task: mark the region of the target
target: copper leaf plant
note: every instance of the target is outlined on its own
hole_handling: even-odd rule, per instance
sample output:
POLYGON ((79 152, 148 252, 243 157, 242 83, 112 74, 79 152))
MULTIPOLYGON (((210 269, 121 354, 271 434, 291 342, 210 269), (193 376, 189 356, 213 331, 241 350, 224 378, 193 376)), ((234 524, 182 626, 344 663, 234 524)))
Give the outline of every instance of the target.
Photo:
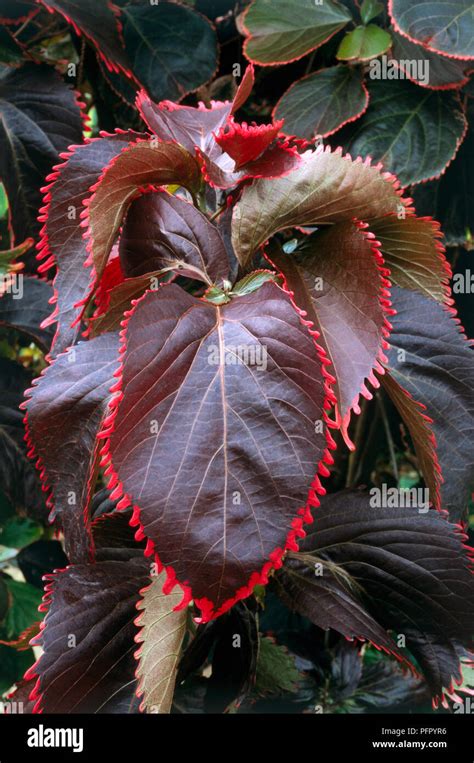
MULTIPOLYGON (((229 16, 214 25, 197 9, 172 2, 149 4, 56 0, 0 1, 1 45, 10 62, 0 69, 0 173, 9 203, 11 246, 1 251, 0 335, 0 526, 0 647, 18 660, 2 686, 34 713, 122 713, 254 712, 283 705, 293 711, 356 712, 432 702, 434 707, 460 701, 473 651, 474 582, 467 520, 474 482, 474 362, 472 345, 456 315, 442 229, 431 216, 420 215, 406 187, 441 176, 465 137, 467 110, 457 91, 468 82, 472 40, 462 35, 457 56, 446 33, 430 26, 425 2, 404 3, 260 0, 239 4, 238 26, 248 64, 226 97, 215 98, 218 38, 229 16), (80 75, 90 72, 126 106, 128 118, 105 131, 83 123, 84 104, 44 58, 52 52, 39 31, 48 25, 74 43, 80 75), (368 62, 397 49, 422 48, 432 63, 435 81, 420 101, 421 83, 366 83, 368 62), (308 54, 307 73, 253 121, 260 69, 297 62, 308 54), (314 52, 333 40, 336 64, 313 70, 314 52), (3 570, 7 561, 27 571, 23 584, 3 570), (31 562, 31 543, 40 543, 47 560, 31 562), (295 4, 307 11, 303 32, 293 12, 295 4), (4 515, 3 498, 17 508, 21 518, 4 515), (178 52, 163 66, 170 46, 178 52), (394 136, 386 125, 399 118, 394 136), (42 647, 34 664, 31 646, 42 647), (413 140, 415 156, 402 149, 413 140)), ((77 76, 89 115, 110 118, 107 100, 77 76)), ((457 242, 470 246, 469 225, 457 242)), ((53 59, 66 78, 64 57, 53 59)))

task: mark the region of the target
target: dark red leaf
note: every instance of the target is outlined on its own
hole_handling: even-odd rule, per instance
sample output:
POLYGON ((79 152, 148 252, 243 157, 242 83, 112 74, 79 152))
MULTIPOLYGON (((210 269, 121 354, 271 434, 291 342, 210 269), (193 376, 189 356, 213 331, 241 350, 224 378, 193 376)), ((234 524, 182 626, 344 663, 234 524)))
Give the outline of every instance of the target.
POLYGON ((95 0, 39 0, 51 12, 55 11, 61 14, 74 28, 79 35, 84 34, 91 41, 108 68, 113 71, 122 71, 131 77, 130 64, 120 37, 117 17, 118 13, 117 7, 108 0, 103 0, 99 3, 95 0))
POLYGON ((20 296, 10 291, 0 296, 0 325, 12 327, 17 329, 32 337, 35 342, 42 348, 47 351, 51 344, 53 336, 52 328, 41 329, 41 323, 50 313, 49 301, 53 295, 53 290, 51 284, 34 277, 22 276, 22 292, 20 296))
POLYGON ((44 206, 41 211, 43 226, 39 258, 44 260, 39 270, 48 270, 55 263, 57 270, 54 285, 57 304, 53 313, 44 325, 57 321, 57 328, 52 350, 53 356, 62 352, 76 340, 80 330, 78 321, 82 308, 76 306, 88 293, 90 286, 90 273, 84 266, 88 256, 87 247, 80 224, 80 218, 84 201, 88 196, 90 187, 96 183, 107 163, 121 152, 129 141, 140 136, 132 132, 118 132, 113 135, 107 135, 71 149, 65 157, 66 161, 57 167, 47 179, 50 183, 44 190, 44 206))
POLYGON ((30 236, 36 239, 38 232, 37 214, 41 203, 40 189, 46 176, 58 159, 59 154, 72 144, 81 143, 83 124, 80 109, 74 93, 53 68, 28 62, 18 69, 5 69, 0 80, 0 176, 5 186, 9 202, 10 214, 15 240, 19 242, 30 236))
POLYGON ((444 479, 441 489, 442 508, 449 510, 453 521, 464 517, 474 484, 474 352, 447 308, 432 300, 417 293, 396 287, 392 290, 393 303, 398 313, 393 319, 393 330, 390 341, 392 346, 389 356, 389 366, 394 379, 420 403, 426 406, 426 413, 433 421, 432 427, 437 441, 437 453, 444 479))
MULTIPOLYGON (((354 580, 359 590, 355 593, 366 612, 385 628, 405 637, 407 648, 421 666, 433 694, 439 696, 446 690, 452 690, 452 680, 460 681, 459 659, 465 648, 472 649, 472 635, 474 631, 474 577, 464 545, 464 537, 458 526, 451 524, 434 509, 421 514, 412 508, 374 507, 368 493, 344 491, 326 497, 316 511, 314 528, 301 543, 300 552, 322 557, 341 569, 341 573, 354 580)), ((311 579, 306 558, 295 553, 281 572, 285 586, 285 575, 303 574, 309 587, 311 579)), ((315 605, 300 592, 306 611, 315 605)))
POLYGON ((88 561, 92 553, 89 526, 88 510, 97 460, 96 436, 101 424, 109 395, 109 391, 118 362, 118 334, 105 334, 95 339, 78 345, 56 359, 33 384, 25 402, 28 439, 30 447, 29 455, 34 456, 45 488, 50 492, 47 503, 51 511, 50 520, 58 518, 65 534, 66 551, 71 562, 88 561))
POLYGON ((323 461, 332 462, 322 424, 328 396, 313 340, 302 324, 287 295, 273 283, 267 283, 259 290, 219 307, 194 298, 173 284, 146 294, 134 307, 124 334, 125 350, 120 382, 107 425, 104 457, 114 498, 124 494, 120 507, 135 504, 134 522, 148 539, 148 554, 154 550, 167 570, 170 588, 179 581, 187 597, 192 595, 207 620, 229 608, 235 601, 248 595, 256 583, 266 581, 269 569, 280 564, 284 548, 293 548, 320 485, 313 472, 328 473, 323 461))
POLYGON ((262 125, 251 125, 237 123, 232 119, 216 133, 215 137, 222 150, 230 156, 235 162, 234 170, 238 171, 243 166, 258 159, 271 144, 277 136, 283 124, 284 119, 274 123, 262 125))
POLYGON ((390 325, 386 316, 391 314, 388 288, 387 271, 373 234, 366 232, 361 224, 349 222, 335 225, 312 236, 305 241, 299 256, 286 255, 276 249, 270 251, 269 257, 285 276, 287 286, 293 293, 294 300, 320 335, 318 339, 331 363, 329 370, 337 399, 336 421, 341 427, 348 444, 354 448, 346 436, 352 410, 360 412, 358 402, 361 394, 367 398, 373 397, 366 385, 367 380, 376 388, 380 385, 373 371, 384 372, 380 363, 386 360, 384 352, 388 347, 387 341, 390 325))
POLYGON ((229 265, 224 243, 218 230, 199 210, 190 203, 165 191, 143 194, 131 204, 126 216, 120 240, 120 258, 124 274, 127 278, 139 276, 166 268, 176 269, 181 275, 211 283, 219 283, 229 275, 229 265))

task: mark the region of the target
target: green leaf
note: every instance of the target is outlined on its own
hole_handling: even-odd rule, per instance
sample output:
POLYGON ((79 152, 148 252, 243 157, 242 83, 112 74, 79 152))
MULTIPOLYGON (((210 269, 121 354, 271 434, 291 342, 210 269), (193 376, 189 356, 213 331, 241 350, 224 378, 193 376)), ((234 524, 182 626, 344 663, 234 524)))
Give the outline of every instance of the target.
POLYGON ((361 72, 354 68, 341 64, 311 74, 292 84, 277 104, 273 115, 275 119, 285 119, 282 131, 288 135, 295 135, 311 140, 316 136, 327 137, 339 129, 345 124, 358 118, 368 106, 368 94, 362 79, 361 72))
POLYGON ((360 15, 363 23, 367 24, 384 10, 383 4, 377 0, 363 0, 360 10, 360 15))
POLYGON ((454 157, 463 138, 466 128, 466 119, 458 100, 452 93, 441 91, 423 91, 408 81, 391 81, 389 88, 385 81, 373 80, 369 86, 370 102, 369 107, 358 123, 358 128, 347 143, 347 148, 353 157, 359 155, 381 161, 386 169, 396 174, 403 185, 416 184, 439 176, 454 157))
POLYGON ((6 617, 4 625, 7 639, 18 638, 24 630, 25 630, 38 619, 38 608, 42 599, 42 591, 27 583, 11 579, 5 579, 11 601, 10 607, 6 617))
POLYGON ((330 0, 326 0, 321 4, 317 4, 312 0, 254 0, 245 14, 243 20, 244 31, 249 35, 244 44, 244 52, 248 59, 262 65, 292 62, 320 46, 346 25, 352 18, 348 10, 330 0))
POLYGON ((381 55, 389 49, 391 44, 391 37, 389 33, 374 24, 366 26, 360 26, 345 35, 338 49, 336 56, 339 60, 353 61, 351 60, 366 61, 381 55))
POLYGON ((182 644, 186 629, 187 609, 173 610, 182 601, 182 590, 177 586, 174 593, 163 594, 163 586, 167 578, 165 571, 158 576, 154 576, 150 585, 142 591, 142 598, 136 606, 141 613, 136 623, 141 629, 136 641, 142 645, 137 655, 139 662, 137 673, 139 683, 138 694, 143 694, 141 708, 153 713, 170 713, 172 703, 178 663, 181 653, 182 644))
POLYGON ((270 281, 280 284, 280 277, 276 273, 269 271, 263 270, 254 272, 246 276, 236 283, 232 290, 231 294, 234 296, 243 296, 251 293, 259 289, 266 282, 270 281))
POLYGON ((124 23, 123 32, 126 50, 132 63, 132 69, 136 77, 146 88, 152 98, 156 101, 167 99, 178 101, 211 79, 217 67, 217 40, 213 27, 207 19, 188 8, 172 3, 161 2, 157 5, 143 7, 131 6, 123 9, 122 14, 124 23))
POLYGON ((256 672, 256 680, 254 691, 258 696, 275 695, 281 695, 287 693, 292 693, 296 691, 298 681, 301 677, 295 666, 294 659, 283 646, 278 645, 270 637, 262 637, 260 641, 256 672))
POLYGON ((0 622, 2 622, 6 615, 9 607, 10 601, 9 593, 8 588, 3 577, 0 577, 0 622))
POLYGON ((22 678, 24 673, 27 669, 34 661, 34 654, 32 649, 20 652, 11 647, 0 645, 0 663, 1 667, 0 676, 0 693, 2 694, 7 691, 18 681, 22 678))
POLYGON ((39 539, 43 533, 41 526, 29 518, 13 517, 6 522, 4 526, 0 529, 0 543, 4 546, 15 549, 20 549, 39 539))

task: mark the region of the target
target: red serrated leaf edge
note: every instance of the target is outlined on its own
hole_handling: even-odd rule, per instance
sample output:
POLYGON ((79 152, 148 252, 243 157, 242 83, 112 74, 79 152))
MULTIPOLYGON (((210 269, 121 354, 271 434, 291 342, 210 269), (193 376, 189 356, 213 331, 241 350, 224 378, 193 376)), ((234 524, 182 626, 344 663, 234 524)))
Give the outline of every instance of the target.
MULTIPOLYGON (((118 134, 126 135, 129 131, 117 129, 112 133, 101 131, 98 137, 86 138, 83 143, 69 146, 68 150, 59 154, 63 161, 59 164, 54 166, 51 172, 45 179, 47 184, 40 189, 43 194, 43 206, 39 209, 38 221, 43 224, 40 233, 40 237, 36 247, 38 251, 36 257, 39 263, 38 272, 44 276, 51 268, 58 265, 55 256, 50 248, 47 226, 52 198, 52 190, 57 181, 61 180, 62 171, 67 165, 69 160, 77 150, 82 148, 86 145, 99 141, 103 138, 113 137, 118 134)), ((59 313, 57 302, 58 298, 57 280, 58 274, 57 272, 52 282, 53 290, 53 295, 50 300, 50 304, 55 305, 52 314, 42 322, 41 328, 46 328, 56 322, 58 323, 49 354, 45 359, 49 361, 61 328, 58 321, 59 313)), ((82 306, 82 301, 72 306, 76 307, 82 306)), ((94 277, 91 288, 93 288, 95 281, 94 277)), ((85 260, 84 267, 88 266, 85 260)))
MULTIPOLYGON (((64 568, 56 569, 52 572, 43 576, 45 583, 42 601, 38 608, 39 612, 46 615, 39 625, 39 633, 31 639, 30 646, 42 646, 42 637, 43 631, 47 625, 47 615, 54 590, 54 583, 57 575, 70 569, 74 565, 69 565, 64 568)), ((453 533, 458 537, 462 548, 466 553, 466 565, 469 571, 474 575, 474 548, 466 544, 469 539, 464 526, 458 523, 451 523, 447 511, 443 510, 439 512, 448 525, 453 529, 453 533)), ((36 681, 29 695, 29 701, 36 701, 32 711, 35 715, 43 712, 41 707, 42 695, 40 684, 41 678, 37 671, 41 656, 35 662, 24 674, 24 681, 36 681)), ((448 708, 447 697, 454 701, 462 701, 455 692, 455 686, 461 687, 463 680, 461 667, 459 663, 458 676, 453 676, 449 687, 439 695, 432 697, 432 703, 433 709, 438 709, 440 701, 444 708, 448 708)), ((423 677, 406 657, 404 658, 382 646, 370 641, 377 650, 394 656, 401 665, 402 669, 409 669, 415 677, 423 677)), ((168 579, 163 587, 163 592, 166 596, 176 584, 180 585, 174 578, 168 579)), ((185 603, 181 602, 176 609, 183 609, 191 600, 185 595, 183 599, 185 603)), ((357 640, 363 644, 367 639, 346 637, 347 642, 357 640)), ((474 690, 460 688, 465 693, 474 695, 474 690)), ((325 493, 325 489, 320 486, 317 491, 320 496, 325 493)), ((150 584, 147 584, 139 592, 140 598, 150 584)), ((135 694, 139 698, 141 694, 138 686, 135 694)), ((283 566, 281 561, 275 569, 283 566)), ((320 501, 316 498, 315 508, 320 501)), ((310 513, 307 507, 304 514, 310 513)), ((96 521, 101 521, 101 517, 96 521)), ((313 521, 312 517, 309 521, 313 521)))
MULTIPOLYGON (((32 380, 31 387, 25 390, 23 402, 19 406, 20 410, 25 411, 23 422, 25 430, 24 439, 27 445, 27 457, 32 460, 39 474, 42 492, 45 493, 45 504, 49 511, 48 520, 52 525, 56 520, 54 493, 47 474, 47 469, 42 458, 37 455, 36 449, 28 418, 28 405, 34 394, 35 388, 39 383, 41 379, 45 377, 54 365, 54 360, 49 365, 44 368, 39 375, 32 380)), ((94 485, 93 483, 94 469, 92 468, 89 474, 87 488, 87 499, 84 506, 84 526, 89 537, 90 561, 94 560, 94 545, 89 515, 88 511, 93 492, 94 485)), ((94 463, 98 454, 98 442, 96 441, 91 463, 94 463)), ((58 355, 57 358, 66 356, 71 348, 69 348, 58 355)))
MULTIPOLYGON (((97 438, 105 440, 101 453, 102 457, 101 466, 105 467, 104 477, 108 478, 108 486, 111 500, 120 499, 117 505, 118 511, 133 506, 133 514, 129 525, 138 528, 135 537, 137 541, 147 540, 145 556, 154 556, 158 571, 166 570, 167 578, 163 587, 163 593, 168 593, 178 584, 183 592, 183 598, 176 609, 184 608, 193 599, 190 586, 178 580, 172 567, 163 565, 151 539, 146 537, 140 514, 140 507, 136 505, 126 493, 113 465, 110 447, 110 436, 114 430, 114 424, 119 404, 123 396, 122 388, 123 374, 123 356, 126 351, 126 336, 128 323, 137 306, 151 290, 147 290, 139 299, 132 302, 133 308, 126 313, 122 324, 120 354, 121 358, 119 367, 115 373, 117 381, 110 389, 112 396, 109 402, 109 412, 103 422, 103 427, 97 438)), ((206 622, 217 617, 230 609, 236 602, 249 596, 257 584, 266 585, 271 570, 282 567, 285 551, 298 549, 297 540, 305 535, 302 525, 312 522, 311 508, 319 506, 318 495, 323 495, 327 491, 322 487, 319 476, 327 477, 330 473, 326 465, 334 462, 331 452, 336 446, 328 428, 325 429, 326 447, 309 490, 306 506, 299 509, 293 521, 284 546, 273 551, 261 570, 253 572, 247 584, 238 590, 233 598, 228 600, 215 612, 213 602, 204 597, 194 600, 203 615, 197 621, 206 622)), ((321 362, 325 397, 323 408, 323 420, 327 422, 327 411, 334 405, 335 398, 329 383, 331 376, 325 368, 330 362, 323 349, 315 342, 319 335, 304 318, 301 312, 292 299, 290 293, 282 289, 287 294, 303 325, 307 327, 315 345, 317 355, 321 362)), ((166 288, 166 283, 160 288, 166 288)))
MULTIPOLYGON (((121 73, 133 81, 138 87, 139 84, 130 68, 125 67, 107 58, 101 50, 96 40, 77 25, 75 21, 64 11, 58 8, 52 9, 42 0, 35 0, 41 5, 52 15, 57 14, 61 15, 72 27, 75 33, 80 37, 86 38, 92 45, 95 51, 110 72, 121 73)), ((115 18, 118 37, 122 43, 122 25, 120 14, 120 9, 108 0, 106 0, 106 5, 112 13, 115 18)), ((124 56, 126 58, 126 51, 122 44, 124 56)))

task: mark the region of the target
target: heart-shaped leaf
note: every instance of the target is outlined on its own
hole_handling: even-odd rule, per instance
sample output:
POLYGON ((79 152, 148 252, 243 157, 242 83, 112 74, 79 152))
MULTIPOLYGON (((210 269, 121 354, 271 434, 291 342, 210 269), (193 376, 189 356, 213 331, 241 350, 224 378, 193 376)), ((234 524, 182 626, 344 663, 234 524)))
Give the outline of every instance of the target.
POLYGON ((103 459, 116 494, 137 506, 134 518, 167 571, 172 585, 178 580, 188 597, 192 594, 207 620, 230 607, 233 602, 248 595, 256 583, 265 580, 270 568, 279 564, 284 548, 293 546, 305 518, 309 519, 305 505, 315 499, 313 478, 318 462, 321 473, 328 473, 321 460, 330 459, 323 429, 314 422, 322 421, 327 392, 313 341, 285 293, 273 283, 266 283, 260 290, 218 307, 194 298, 174 284, 146 294, 136 305, 126 327, 120 391, 113 401, 103 459))
POLYGON ((322 5, 311 0, 269 0, 254 0, 246 12, 243 23, 245 32, 248 36, 244 44, 244 52, 249 60, 262 65, 269 65, 294 61, 320 46, 346 25, 351 19, 351 15, 345 8, 331 0, 326 0, 322 5))
POLYGON ((417 183, 437 177, 442 174, 455 155, 464 137, 467 124, 465 116, 456 96, 448 92, 426 90, 421 92, 415 84, 401 80, 393 80, 387 88, 386 81, 372 80, 369 86, 370 104, 347 144, 347 148, 353 156, 360 155, 364 158, 368 156, 382 162, 387 169, 395 173, 404 186, 417 183))
POLYGON ((141 645, 135 656, 139 661, 136 673, 139 682, 137 694, 143 695, 140 709, 153 713, 169 713, 171 709, 179 659, 186 628, 187 612, 186 608, 177 611, 173 611, 179 604, 182 597, 179 592, 164 594, 162 590, 166 580, 165 572, 158 576, 154 576, 150 584, 140 592, 142 597, 136 607, 141 613, 134 623, 141 629, 134 639, 141 645))
POLYGON ((421 514, 410 508, 375 507, 374 498, 363 492, 344 491, 325 497, 316 512, 314 528, 302 542, 300 554, 292 554, 276 577, 284 587, 286 575, 302 575, 305 579, 296 602, 310 612, 312 593, 304 596, 314 578, 314 563, 308 563, 307 555, 323 558, 323 568, 330 563, 340 570, 339 574, 354 582, 353 595, 357 597, 360 604, 383 628, 405 636, 406 646, 421 666, 433 694, 440 695, 451 687, 452 680, 460 680, 459 658, 465 648, 472 649, 474 581, 463 542, 464 537, 457 526, 448 523, 444 517, 434 510, 421 514))
POLYGON ((368 94, 360 74, 355 68, 339 65, 312 73, 292 84, 276 105, 273 114, 274 119, 284 118, 283 132, 288 135, 295 135, 311 140, 316 136, 327 137, 349 122, 353 121, 363 114, 368 105, 368 94))
POLYGON ((117 8, 108 0, 98 3, 94 0, 39 0, 50 12, 55 11, 62 15, 74 28, 79 34, 83 34, 91 41, 98 53, 104 61, 109 69, 116 72, 121 71, 130 75, 130 63, 124 49, 120 36, 117 17, 117 8))
POLYGON ((397 311, 392 321, 393 329, 390 340, 392 348, 388 355, 391 373, 396 381, 411 394, 414 399, 426 406, 426 413, 433 421, 433 429, 437 444, 437 452, 444 480, 441 490, 442 508, 449 510, 451 518, 457 521, 464 515, 474 483, 474 449, 473 445, 474 415, 474 351, 445 307, 415 292, 396 287, 392 291, 393 304, 397 311))
POLYGON ((30 236, 36 238, 39 230, 37 216, 41 201, 40 189, 46 176, 58 159, 59 154, 72 144, 80 143, 82 139, 82 118, 74 93, 63 81, 54 69, 45 65, 26 63, 21 68, 4 71, 0 79, 0 176, 5 186, 9 202, 10 214, 15 240, 21 241, 30 236))
POLYGON ((76 340, 80 330, 78 319, 82 308, 76 306, 88 293, 90 286, 90 274, 84 266, 88 256, 87 244, 83 237, 84 232, 79 223, 84 201, 88 196, 90 187, 98 181, 104 165, 120 153, 128 142, 139 137, 137 133, 118 132, 73 148, 65 157, 66 161, 55 168, 53 173, 47 178, 49 185, 44 188, 44 206, 41 211, 40 219, 43 223, 39 259, 43 260, 40 270, 47 272, 54 263, 57 269, 54 283, 56 302, 54 312, 43 325, 58 322, 51 354, 53 357, 62 352, 76 340))
POLYGON ((105 334, 88 342, 82 343, 57 358, 34 383, 33 388, 28 391, 25 406, 27 413, 26 422, 31 455, 35 455, 43 484, 50 492, 47 504, 51 510, 50 520, 58 518, 65 532, 66 551, 71 562, 88 561, 92 553, 88 516, 88 511, 97 457, 96 438, 104 413, 114 372, 118 364, 118 334, 105 334))
POLYGON ((53 297, 53 290, 51 284, 34 277, 22 276, 19 282, 20 289, 16 292, 8 291, 0 297, 0 324, 15 328, 32 337, 46 352, 50 347, 53 336, 53 332, 51 328, 44 329, 40 328, 42 321, 46 319, 50 312, 49 300, 53 297))
POLYGON ((123 226, 119 247, 121 264, 125 276, 130 278, 166 268, 173 268, 181 275, 211 283, 218 283, 229 277, 229 265, 225 245, 217 228, 195 207, 191 203, 164 191, 145 194, 130 204, 123 226))
POLYGON ((474 10, 470 0, 437 0, 436 4, 428 0, 389 0, 389 12, 395 28, 398 32, 414 42, 419 43, 429 50, 460 59, 474 59, 474 10))
POLYGON ((131 61, 134 75, 146 88, 155 101, 165 99, 179 100, 211 79, 217 67, 218 60, 216 35, 212 26, 206 18, 188 8, 174 3, 162 2, 147 7, 131 6, 122 9, 121 14, 125 47, 131 61))
POLYGON ((391 54, 393 59, 410 80, 421 86, 436 89, 451 89, 460 87, 469 81, 468 73, 473 66, 470 62, 457 59, 450 59, 432 52, 421 45, 413 42, 391 28, 390 32, 393 42, 391 54))
POLYGON ((390 34, 373 23, 366 26, 359 26, 345 35, 339 46, 336 56, 339 60, 348 61, 367 61, 383 54, 390 48, 392 41, 390 34))
POLYGON ((394 213, 408 206, 408 202, 400 197, 397 184, 392 176, 381 173, 378 167, 371 167, 369 163, 354 162, 339 149, 334 152, 319 149, 303 153, 300 166, 285 177, 272 180, 257 180, 244 188, 241 198, 234 208, 232 224, 232 239, 235 252, 241 264, 245 266, 256 249, 275 233, 289 227, 343 222, 355 217, 364 221, 387 214, 394 213))
POLYGON ((390 325, 385 316, 390 303, 387 298, 388 274, 373 238, 352 221, 332 226, 305 241, 298 257, 270 251, 270 258, 282 273, 297 305, 306 312, 305 318, 311 321, 318 332, 318 341, 324 349, 331 364, 329 370, 333 380, 338 409, 337 416, 339 421, 343 418, 343 428, 346 435, 350 409, 358 409, 359 394, 372 397, 365 383, 367 379, 379 387, 373 370, 383 371, 379 361, 386 359, 382 351, 388 347, 386 339, 390 325))

